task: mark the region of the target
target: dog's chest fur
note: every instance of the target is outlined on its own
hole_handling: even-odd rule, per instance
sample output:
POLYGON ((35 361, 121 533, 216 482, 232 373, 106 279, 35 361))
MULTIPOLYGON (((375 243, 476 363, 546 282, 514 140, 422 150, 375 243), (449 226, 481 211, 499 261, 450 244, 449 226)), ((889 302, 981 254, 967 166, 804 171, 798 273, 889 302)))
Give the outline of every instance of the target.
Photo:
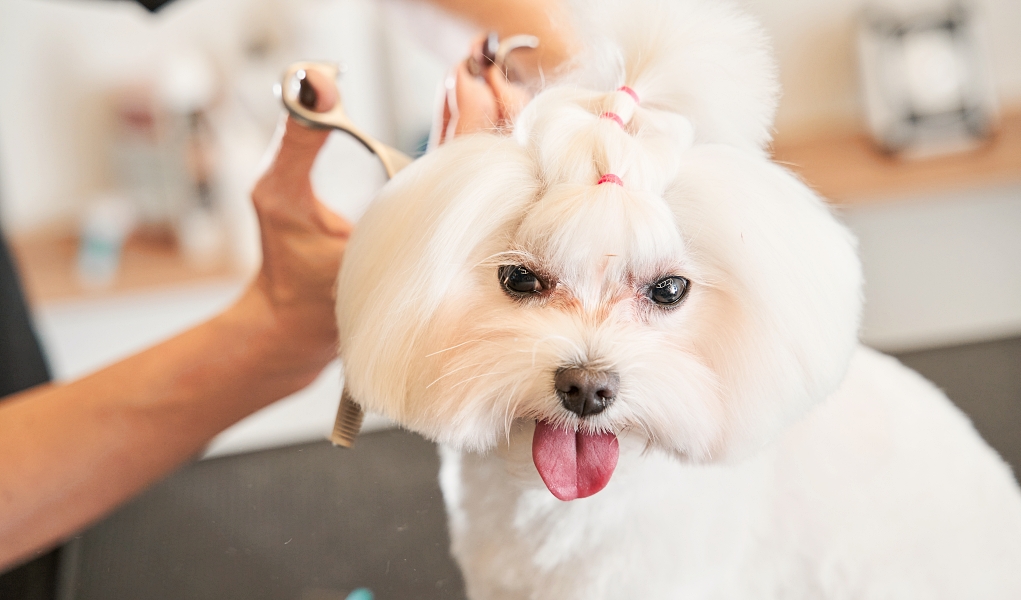
POLYGON ((622 439, 620 464, 606 490, 590 498, 564 503, 549 495, 530 460, 531 427, 522 426, 502 448, 485 456, 442 449, 441 484, 448 507, 453 551, 465 575, 470 597, 476 600, 618 598, 884 598, 909 592, 911 597, 942 598, 973 597, 975 581, 984 581, 1001 598, 1003 590, 1021 591, 1021 576, 1007 582, 988 579, 998 561, 1021 558, 1021 513, 1010 471, 980 440, 968 422, 937 389, 891 359, 862 348, 856 356, 844 387, 762 453, 731 465, 694 467, 655 451, 648 452, 635 440, 622 439))

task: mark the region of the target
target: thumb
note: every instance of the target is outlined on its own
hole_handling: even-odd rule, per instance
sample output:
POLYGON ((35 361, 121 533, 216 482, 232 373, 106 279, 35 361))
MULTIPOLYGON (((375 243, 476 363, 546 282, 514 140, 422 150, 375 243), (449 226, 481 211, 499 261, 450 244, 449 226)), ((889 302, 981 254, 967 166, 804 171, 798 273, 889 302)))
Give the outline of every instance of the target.
MULTIPOLYGON (((299 178, 307 178, 319 151, 329 136, 330 130, 313 128, 301 124, 292 117, 288 116, 278 152, 271 169, 274 174, 294 183, 299 178)), ((333 108, 339 98, 336 86, 329 76, 320 71, 308 68, 300 82, 299 99, 303 105, 317 112, 324 112, 333 108)))

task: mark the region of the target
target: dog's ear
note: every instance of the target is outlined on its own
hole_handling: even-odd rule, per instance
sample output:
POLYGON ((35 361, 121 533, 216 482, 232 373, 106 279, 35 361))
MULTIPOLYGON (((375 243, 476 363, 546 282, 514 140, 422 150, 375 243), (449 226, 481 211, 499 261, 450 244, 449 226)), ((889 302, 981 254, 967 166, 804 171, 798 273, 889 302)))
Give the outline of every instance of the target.
POLYGON ((416 360, 416 344, 429 327, 432 317, 441 304, 460 292, 474 265, 487 257, 478 255, 483 242, 499 239, 502 231, 513 227, 539 192, 533 163, 526 151, 510 138, 484 133, 457 139, 422 157, 392 180, 359 222, 344 257, 338 282, 337 309, 341 357, 344 363, 346 388, 365 409, 401 420, 408 397, 409 364, 416 360))
POLYGON ((769 144, 779 93, 776 66, 767 36, 755 20, 725 0, 644 0, 640 2, 613 0, 586 0, 576 3, 580 32, 591 35, 586 41, 586 49, 573 63, 574 70, 566 78, 592 90, 611 90, 623 83, 637 92, 642 106, 672 112, 688 118, 694 124, 695 143, 724 143, 760 152, 769 144))
POLYGON ((756 154, 721 145, 706 145, 693 148, 683 158, 677 179, 666 195, 686 243, 702 269, 716 309, 698 336, 702 354, 721 382, 722 401, 728 414, 729 450, 755 448, 773 438, 779 430, 839 387, 856 344, 861 308, 861 271, 853 235, 833 217, 825 202, 786 170, 756 154))

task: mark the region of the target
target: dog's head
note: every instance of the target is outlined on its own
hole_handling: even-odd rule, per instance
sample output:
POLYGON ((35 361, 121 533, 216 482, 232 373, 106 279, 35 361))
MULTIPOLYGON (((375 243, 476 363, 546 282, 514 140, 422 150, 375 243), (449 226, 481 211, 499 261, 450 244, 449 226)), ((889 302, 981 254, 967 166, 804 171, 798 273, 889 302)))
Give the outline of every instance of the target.
MULTIPOLYGON (((486 450, 506 438, 516 420, 534 421, 533 458, 548 488, 562 500, 590 495, 606 484, 616 460, 616 435, 639 436, 651 446, 691 461, 710 461, 755 450, 839 385, 856 340, 860 302, 860 271, 853 240, 814 193, 763 154, 773 92, 757 71, 762 56, 719 51, 723 70, 708 80, 678 83, 670 74, 712 51, 699 47, 679 58, 670 44, 650 47, 648 35, 642 65, 624 63, 600 85, 598 69, 541 93, 518 119, 513 137, 481 134, 458 140, 419 160, 391 182, 362 219, 345 256, 338 287, 338 315, 347 389, 367 410, 378 411, 431 438, 471 450, 486 450), (728 91, 739 96, 729 98, 734 120, 720 119, 700 97, 728 91)), ((754 27, 729 12, 720 28, 754 27)), ((718 5, 687 2, 712 15, 718 5)))

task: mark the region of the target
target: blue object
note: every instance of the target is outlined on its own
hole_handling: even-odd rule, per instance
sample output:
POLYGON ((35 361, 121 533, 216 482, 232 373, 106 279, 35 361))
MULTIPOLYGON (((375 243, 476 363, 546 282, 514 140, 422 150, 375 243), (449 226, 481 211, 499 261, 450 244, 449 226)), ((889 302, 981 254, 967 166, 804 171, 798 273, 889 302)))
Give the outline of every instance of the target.
POLYGON ((345 600, 373 600, 374 596, 370 589, 364 588, 357 588, 350 593, 345 600))

